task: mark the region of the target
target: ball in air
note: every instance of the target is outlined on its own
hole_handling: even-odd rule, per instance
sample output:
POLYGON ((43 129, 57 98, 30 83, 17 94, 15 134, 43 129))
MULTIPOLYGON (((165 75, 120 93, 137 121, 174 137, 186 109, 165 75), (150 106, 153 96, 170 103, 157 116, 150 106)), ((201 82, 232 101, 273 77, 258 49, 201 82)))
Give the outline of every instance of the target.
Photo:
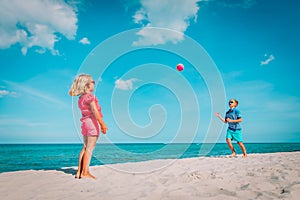
POLYGON ((176 68, 179 72, 180 71, 184 70, 184 65, 180 63, 180 64, 177 65, 176 68))

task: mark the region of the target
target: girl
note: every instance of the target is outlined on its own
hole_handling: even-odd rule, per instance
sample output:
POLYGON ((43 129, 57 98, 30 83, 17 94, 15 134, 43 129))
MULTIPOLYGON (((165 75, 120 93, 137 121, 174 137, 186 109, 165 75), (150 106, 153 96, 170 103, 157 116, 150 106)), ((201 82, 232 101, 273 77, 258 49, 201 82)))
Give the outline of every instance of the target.
POLYGON ((108 129, 102 118, 101 108, 98 103, 98 99, 91 93, 94 91, 94 87, 95 81, 93 81, 90 75, 82 74, 75 78, 73 83, 69 92, 69 96, 80 96, 78 102, 79 110, 80 108, 83 117, 79 120, 82 122, 81 127, 82 133, 84 140, 84 145, 79 155, 78 170, 76 174, 75 178, 82 178, 84 177, 94 179, 96 178, 89 171, 89 167, 92 153, 96 145, 96 143, 100 133, 99 126, 100 125, 102 134, 106 134, 107 129, 108 129))
POLYGON ((222 122, 227 123, 228 123, 227 135, 226 136, 226 141, 228 145, 232 152, 231 156, 236 156, 236 153, 233 146, 231 142, 231 140, 236 140, 238 145, 239 145, 243 153, 244 157, 247 157, 247 155, 245 147, 242 141, 242 138, 241 127, 239 123, 242 122, 242 119, 240 111, 235 108, 238 106, 238 102, 236 99, 232 99, 229 101, 229 105, 230 109, 226 112, 226 114, 225 118, 222 118, 220 114, 221 113, 216 113, 216 115, 222 122))

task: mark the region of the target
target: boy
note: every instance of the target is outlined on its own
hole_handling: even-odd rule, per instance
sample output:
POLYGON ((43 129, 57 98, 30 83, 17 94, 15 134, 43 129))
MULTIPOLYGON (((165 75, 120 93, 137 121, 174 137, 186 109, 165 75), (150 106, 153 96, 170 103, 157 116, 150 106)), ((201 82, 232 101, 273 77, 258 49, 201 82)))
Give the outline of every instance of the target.
POLYGON ((244 157, 247 157, 247 155, 245 147, 242 141, 242 138, 241 127, 239 123, 242 122, 242 119, 240 111, 235 108, 238 106, 238 102, 236 99, 232 99, 229 101, 229 105, 230 109, 226 112, 226 114, 225 118, 222 118, 219 112, 215 113, 215 114, 222 122, 227 123, 228 123, 227 135, 226 136, 226 141, 228 145, 232 152, 231 157, 235 157, 236 155, 236 153, 233 146, 231 142, 231 140, 235 140, 240 147, 243 153, 244 157))

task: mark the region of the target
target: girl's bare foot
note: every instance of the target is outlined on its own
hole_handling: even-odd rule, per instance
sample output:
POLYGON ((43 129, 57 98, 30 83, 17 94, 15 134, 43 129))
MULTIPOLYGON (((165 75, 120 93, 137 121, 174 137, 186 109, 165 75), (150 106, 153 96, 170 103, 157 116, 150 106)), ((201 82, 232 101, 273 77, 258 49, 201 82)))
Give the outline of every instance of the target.
POLYGON ((236 157, 237 156, 235 152, 233 153, 228 157, 232 158, 230 157, 236 157))
POLYGON ((80 172, 77 172, 75 176, 76 180, 78 177, 80 180, 81 176, 80 178, 80 172))
POLYGON ((96 179, 96 177, 89 173, 85 174, 81 174, 80 178, 85 178, 96 179))

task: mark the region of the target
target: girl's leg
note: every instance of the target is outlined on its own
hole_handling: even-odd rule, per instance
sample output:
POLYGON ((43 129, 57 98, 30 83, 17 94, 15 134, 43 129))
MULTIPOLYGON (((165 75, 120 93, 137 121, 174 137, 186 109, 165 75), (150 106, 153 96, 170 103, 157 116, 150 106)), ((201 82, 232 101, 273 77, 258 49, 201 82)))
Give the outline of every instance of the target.
POLYGON ((95 177, 94 176, 90 174, 89 169, 90 162, 92 154, 93 151, 96 145, 96 144, 98 137, 99 136, 88 136, 87 138, 87 142, 86 149, 83 156, 82 163, 82 168, 81 175, 79 176, 83 177, 95 179, 95 177))
POLYGON ((228 146, 230 149, 232 153, 231 156, 236 156, 236 153, 233 146, 231 142, 231 139, 227 138, 226 137, 226 141, 228 145, 228 146))
POLYGON ((247 157, 246 149, 243 143, 241 142, 237 142, 241 149, 243 153, 244 157, 247 157))
POLYGON ((83 136, 84 142, 84 144, 82 149, 79 155, 78 162, 78 168, 77 172, 75 176, 75 178, 81 178, 80 176, 82 169, 82 164, 83 156, 85 152, 87 143, 87 136, 83 136))

